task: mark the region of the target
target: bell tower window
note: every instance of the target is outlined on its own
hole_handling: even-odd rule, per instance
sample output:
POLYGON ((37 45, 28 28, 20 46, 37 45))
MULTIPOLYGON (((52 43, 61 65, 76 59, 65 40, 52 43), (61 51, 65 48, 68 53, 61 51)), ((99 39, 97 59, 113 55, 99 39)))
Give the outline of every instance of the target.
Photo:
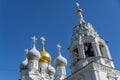
POLYGON ((104 54, 102 53, 104 53, 102 48, 104 47, 104 46, 100 44, 99 46, 102 57, 104 57, 104 54))
POLYGON ((102 57, 107 58, 108 58, 108 54, 105 46, 101 43, 100 42, 99 47, 102 57))
POLYGON ((94 57, 95 56, 94 53, 93 48, 91 43, 86 43, 84 44, 85 56, 88 57, 94 57))
POLYGON ((78 48, 75 48, 73 51, 73 55, 75 62, 79 61, 79 55, 78 48))

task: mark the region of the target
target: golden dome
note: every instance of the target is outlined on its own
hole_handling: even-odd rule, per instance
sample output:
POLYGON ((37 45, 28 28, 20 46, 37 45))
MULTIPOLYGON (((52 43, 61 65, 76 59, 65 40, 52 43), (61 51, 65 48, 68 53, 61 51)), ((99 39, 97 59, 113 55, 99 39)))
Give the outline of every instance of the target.
POLYGON ((51 55, 47 52, 45 51, 44 44, 42 44, 42 50, 40 52, 41 55, 40 60, 41 62, 45 62, 50 63, 51 59, 51 55))

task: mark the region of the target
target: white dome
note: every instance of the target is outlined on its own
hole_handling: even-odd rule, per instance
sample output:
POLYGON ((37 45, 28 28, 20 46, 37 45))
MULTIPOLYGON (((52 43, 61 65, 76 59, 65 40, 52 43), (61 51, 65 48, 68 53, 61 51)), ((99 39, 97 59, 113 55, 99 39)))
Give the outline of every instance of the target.
POLYGON ((29 68, 28 67, 28 62, 27 57, 20 65, 20 70, 25 69, 29 68))
POLYGON ((64 58, 61 54, 61 45, 59 44, 57 45, 58 51, 59 56, 54 60, 54 64, 57 66, 66 66, 67 65, 67 61, 66 58, 64 58))
POLYGON ((62 57, 64 56, 59 55, 55 60, 54 63, 56 66, 59 65, 65 65, 66 67, 67 62, 66 58, 62 57))
POLYGON ((29 60, 30 59, 35 59, 39 60, 40 58, 40 53, 35 47, 35 46, 29 51, 28 52, 27 56, 29 60))
POLYGON ((54 75, 55 73, 56 72, 54 67, 50 65, 48 67, 48 74, 50 74, 54 75))

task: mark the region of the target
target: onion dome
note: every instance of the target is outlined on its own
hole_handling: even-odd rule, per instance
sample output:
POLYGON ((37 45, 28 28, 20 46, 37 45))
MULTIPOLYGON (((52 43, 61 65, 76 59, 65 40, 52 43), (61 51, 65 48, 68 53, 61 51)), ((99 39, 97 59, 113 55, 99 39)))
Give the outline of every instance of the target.
POLYGON ((42 40, 42 48, 40 52, 41 56, 40 58, 40 62, 45 62, 50 63, 51 59, 51 55, 45 50, 44 45, 45 38, 43 37, 39 38, 42 40))
POLYGON ((20 65, 20 70, 27 69, 28 69, 28 62, 27 57, 20 65))
POLYGON ((37 38, 34 36, 33 38, 32 36, 33 42, 33 48, 29 51, 28 52, 28 56, 27 54, 28 59, 34 59, 39 60, 40 56, 40 54, 38 50, 37 50, 35 46, 37 38))
POLYGON ((61 47, 59 43, 58 46, 57 44, 59 56, 55 59, 54 64, 57 66, 66 66, 67 65, 67 61, 66 58, 64 58, 61 54, 61 49, 60 51, 61 47))
POLYGON ((55 73, 55 68, 53 66, 49 65, 48 68, 48 74, 50 75, 54 75, 55 73))
MULTIPOLYGON (((20 70, 27 69, 28 69, 28 59, 27 58, 23 61, 22 62, 20 65, 20 70)), ((26 54, 28 54, 28 49, 25 49, 26 54)))

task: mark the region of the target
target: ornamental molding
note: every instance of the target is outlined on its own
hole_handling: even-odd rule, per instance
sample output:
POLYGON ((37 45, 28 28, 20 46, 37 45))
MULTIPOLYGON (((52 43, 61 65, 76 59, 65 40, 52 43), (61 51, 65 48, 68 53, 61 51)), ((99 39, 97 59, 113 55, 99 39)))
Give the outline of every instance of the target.
POLYGON ((99 71, 99 72, 102 71, 110 75, 115 76, 120 76, 120 71, 110 67, 103 65, 93 62, 91 63, 90 63, 84 67, 80 69, 73 73, 64 80, 72 80, 79 76, 79 78, 80 76, 82 80, 84 76, 85 71, 86 72, 88 72, 92 70, 99 71))
POLYGON ((112 75, 120 76, 120 71, 110 67, 96 63, 93 63, 94 70, 101 71, 105 72, 112 75))
POLYGON ((99 36, 93 27, 90 23, 83 23, 85 24, 81 24, 74 27, 73 34, 73 38, 72 36, 73 40, 78 40, 79 37, 78 36, 84 37, 88 36, 95 37, 99 37, 99 36))
POLYGON ((79 79, 83 80, 84 76, 84 73, 88 72, 94 69, 93 66, 93 64, 91 63, 82 68, 73 73, 64 80, 73 80, 77 78, 78 76, 79 78, 79 79))

